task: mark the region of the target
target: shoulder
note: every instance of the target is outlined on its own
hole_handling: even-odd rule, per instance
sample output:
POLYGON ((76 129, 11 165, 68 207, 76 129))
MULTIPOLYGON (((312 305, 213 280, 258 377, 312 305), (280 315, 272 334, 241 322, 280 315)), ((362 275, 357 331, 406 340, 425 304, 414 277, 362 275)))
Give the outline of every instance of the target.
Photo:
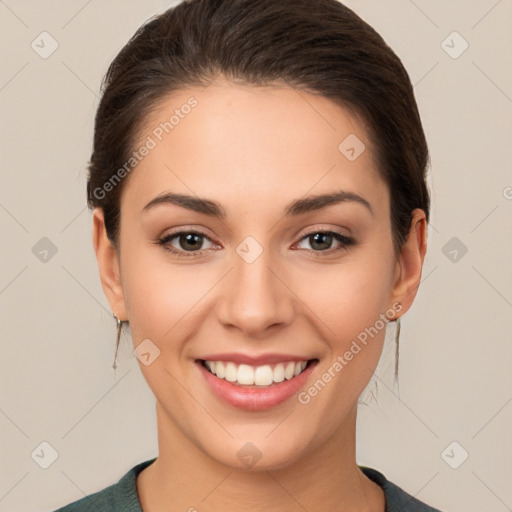
POLYGON ((143 469, 156 460, 156 457, 138 464, 125 473, 118 482, 98 491, 66 505, 52 512, 138 512, 142 512, 136 489, 136 477, 143 469))
POLYGON ((402 512, 406 510, 409 512, 441 512, 440 510, 432 507, 420 501, 406 492, 401 488, 388 480, 382 473, 372 468, 364 466, 359 466, 362 472, 369 478, 378 484, 384 491, 386 503, 386 512, 402 512))

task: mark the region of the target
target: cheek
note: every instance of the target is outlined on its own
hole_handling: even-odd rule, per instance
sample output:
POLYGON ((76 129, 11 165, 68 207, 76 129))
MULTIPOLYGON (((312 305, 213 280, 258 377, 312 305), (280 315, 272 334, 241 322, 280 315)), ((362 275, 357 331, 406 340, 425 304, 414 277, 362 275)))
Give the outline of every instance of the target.
POLYGON ((314 281, 308 280, 309 284, 303 287, 302 296, 309 296, 311 301, 311 307, 331 329, 330 339, 338 340, 341 345, 347 340, 357 336, 362 330, 373 325, 382 313, 388 309, 388 299, 391 287, 393 263, 392 257, 386 252, 380 253, 378 251, 362 250, 345 260, 342 264, 316 271, 314 281))
POLYGON ((162 346, 164 339, 178 341, 185 333, 184 329, 189 329, 200 309, 201 301, 213 287, 218 278, 215 270, 208 266, 179 265, 171 262, 162 248, 138 242, 127 240, 126 244, 128 257, 123 260, 121 268, 124 294, 133 340, 136 345, 146 338, 154 340, 157 345, 162 346))
POLYGON ((138 343, 143 339, 148 338, 156 340, 162 336, 162 332, 169 330, 173 324, 175 304, 179 302, 177 290, 182 292, 182 288, 168 269, 163 268, 161 261, 157 258, 159 249, 126 236, 123 241, 121 265, 121 273, 124 297, 130 324, 130 328, 134 343, 138 343))
MULTIPOLYGON (((328 355, 321 371, 325 382, 329 382, 329 390, 316 403, 313 407, 326 407, 337 412, 331 416, 326 428, 333 428, 346 412, 349 405, 355 403, 370 380, 381 355, 388 318, 384 315, 388 309, 388 300, 392 278, 393 259, 392 253, 367 251, 360 251, 360 253, 344 265, 338 266, 337 270, 325 275, 318 285, 316 298, 317 302, 310 307, 315 311, 319 311, 324 325, 322 331, 328 346, 328 355), (323 283, 324 294, 320 292, 323 283)), ((312 395, 316 393, 316 389, 311 389, 312 395)), ((310 399, 309 393, 304 399, 310 399)))

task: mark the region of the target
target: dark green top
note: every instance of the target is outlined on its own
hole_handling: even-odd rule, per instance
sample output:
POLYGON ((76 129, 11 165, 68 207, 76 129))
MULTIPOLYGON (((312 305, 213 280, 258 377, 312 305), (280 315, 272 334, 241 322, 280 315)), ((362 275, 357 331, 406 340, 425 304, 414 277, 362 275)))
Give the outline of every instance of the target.
MULTIPOLYGON (((142 470, 156 460, 156 457, 138 464, 131 469, 116 483, 102 490, 86 496, 53 512, 142 512, 136 489, 136 477, 142 470)), ((363 466, 359 466, 362 472, 369 478, 378 484, 384 491, 386 503, 386 512, 442 512, 421 502, 404 491, 399 487, 387 480, 385 476, 377 470, 363 466)))

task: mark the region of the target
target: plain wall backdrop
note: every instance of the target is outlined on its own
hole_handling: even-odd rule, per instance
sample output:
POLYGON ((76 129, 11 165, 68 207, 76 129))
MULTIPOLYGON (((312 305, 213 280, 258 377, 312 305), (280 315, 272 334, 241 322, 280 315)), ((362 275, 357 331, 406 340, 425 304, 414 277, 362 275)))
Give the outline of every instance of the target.
MULTIPOLYGON (((128 336, 121 339, 117 371, 112 370, 116 327, 101 287, 91 239, 91 214, 86 207, 86 166, 92 146, 93 123, 101 79, 112 59, 145 20, 173 4, 159 0, 67 0, 0 0, 0 37, 3 54, 0 75, 1 148, 0 220, 1 232, 0 301, 0 512, 47 512, 114 483, 133 465, 158 455, 154 397, 143 379, 128 336)), ((462 0, 347 0, 346 4, 378 31, 401 58, 413 83, 431 154, 432 219, 422 283, 412 309, 402 318, 398 392, 393 383, 394 326, 390 324, 387 347, 370 388, 377 387, 376 398, 359 407, 358 430, 358 463, 374 467, 412 495, 447 512, 504 512, 512 509, 512 339, 510 327, 512 308, 512 143, 512 0, 462 0)))

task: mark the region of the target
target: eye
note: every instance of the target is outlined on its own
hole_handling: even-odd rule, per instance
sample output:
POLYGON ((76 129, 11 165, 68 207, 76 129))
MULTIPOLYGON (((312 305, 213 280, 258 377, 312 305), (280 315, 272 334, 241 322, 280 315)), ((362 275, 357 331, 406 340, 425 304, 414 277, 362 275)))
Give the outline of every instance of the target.
POLYGON ((315 231, 305 235, 299 244, 306 240, 312 248, 311 250, 315 252, 322 252, 333 253, 355 244, 354 240, 341 233, 333 231, 315 231), (337 241, 339 244, 339 248, 331 249, 333 241, 337 241))
POLYGON ((204 233, 197 231, 180 231, 178 232, 172 233, 158 239, 156 243, 163 246, 164 249, 180 257, 193 257, 204 254, 207 251, 203 247, 204 240, 207 240, 214 245, 211 239, 204 233), (176 246, 172 243, 176 238, 176 246))

